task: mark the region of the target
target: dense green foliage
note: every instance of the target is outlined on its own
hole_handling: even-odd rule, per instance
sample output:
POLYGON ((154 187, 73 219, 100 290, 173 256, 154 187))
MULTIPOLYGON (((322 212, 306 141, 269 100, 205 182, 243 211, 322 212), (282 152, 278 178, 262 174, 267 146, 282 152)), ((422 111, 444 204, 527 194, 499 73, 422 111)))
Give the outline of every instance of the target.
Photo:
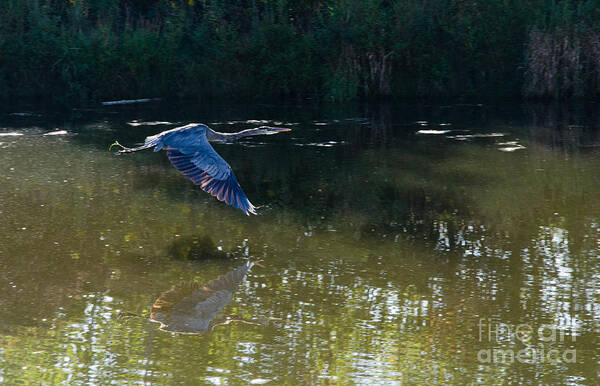
POLYGON ((72 103, 92 100, 148 97, 269 99, 274 98, 313 98, 333 100, 386 97, 511 96, 522 94, 531 97, 598 97, 600 93, 600 0, 537 0, 525 2, 514 0, 310 0, 299 2, 280 0, 3 0, 0 4, 0 98, 40 98, 72 103))

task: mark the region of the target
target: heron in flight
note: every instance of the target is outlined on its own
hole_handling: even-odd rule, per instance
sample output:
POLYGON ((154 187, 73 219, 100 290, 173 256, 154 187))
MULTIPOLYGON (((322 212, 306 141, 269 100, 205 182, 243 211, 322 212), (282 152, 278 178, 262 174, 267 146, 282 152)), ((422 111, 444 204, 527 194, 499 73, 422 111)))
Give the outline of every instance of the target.
POLYGON ((154 147, 154 151, 165 150, 172 165, 195 184, 221 201, 241 210, 247 215, 256 213, 256 207, 248 200, 228 163, 216 152, 209 142, 230 142, 247 136, 276 134, 282 132, 290 131, 292 129, 263 126, 234 133, 225 133, 217 132, 203 124, 193 123, 156 134, 145 139, 144 145, 133 148, 124 147, 117 142, 113 144, 123 148, 117 154, 134 152, 154 147))

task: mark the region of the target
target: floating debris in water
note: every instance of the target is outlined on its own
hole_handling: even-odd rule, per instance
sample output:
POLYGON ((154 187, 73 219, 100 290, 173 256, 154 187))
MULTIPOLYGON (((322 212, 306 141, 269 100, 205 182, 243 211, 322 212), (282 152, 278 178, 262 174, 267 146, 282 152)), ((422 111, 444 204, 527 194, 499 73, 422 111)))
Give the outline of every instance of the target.
POLYGON ((516 141, 508 141, 510 142, 506 142, 498 143, 499 146, 505 146, 498 149, 499 150, 505 152, 513 152, 517 150, 525 149, 526 147, 520 144, 516 141))
POLYGON ((164 125, 168 125, 173 124, 173 123, 165 121, 140 121, 134 120, 130 122, 127 122, 127 125, 134 126, 134 127, 139 126, 145 126, 164 125))
POLYGON ((38 114, 29 112, 16 112, 8 114, 12 116, 27 117, 40 117, 41 115, 42 114, 38 114))
POLYGON ((22 133, 14 132, 7 132, 5 133, 0 133, 0 136, 20 136, 24 135, 22 133))
POLYGON ((227 121, 225 122, 211 122, 208 124, 213 125, 224 125, 222 124, 232 125, 240 123, 240 121, 227 121))
POLYGON ((300 124, 296 122, 286 122, 266 120, 256 120, 252 119, 250 120, 235 120, 220 122, 209 122, 210 125, 226 125, 247 124, 251 124, 256 125, 263 124, 273 124, 277 126, 292 126, 300 124))
POLYGON ((300 146, 307 146, 326 147, 332 147, 336 145, 344 144, 347 142, 343 141, 338 141, 340 142, 334 141, 327 141, 329 142, 325 142, 305 143, 306 144, 298 143, 297 143, 293 145, 300 146))
POLYGON ((505 152, 513 152, 517 150, 525 149, 527 147, 523 146, 514 146, 516 147, 511 147, 499 148, 498 150, 505 152))
POLYGON ((45 136, 51 136, 62 135, 66 135, 69 133, 65 130, 56 130, 58 131, 54 131, 43 134, 45 136))
POLYGON ((490 133, 486 134, 466 134, 450 136, 447 136, 447 138, 455 139, 460 140, 464 140, 474 138, 487 138, 498 137, 502 137, 506 135, 505 133, 490 133))
POLYGON ((424 130, 420 130, 415 133, 418 134, 437 135, 449 133, 452 130, 436 130, 430 129, 432 130, 425 129, 424 130))
POLYGON ((162 99, 158 98, 141 98, 143 99, 122 100, 101 102, 102 105, 121 105, 126 104, 145 103, 155 101, 159 101, 162 99))
POLYGON ((237 145, 250 148, 259 147, 261 147, 267 145, 269 144, 265 142, 255 142, 257 143, 251 142, 243 142, 239 141, 241 142, 223 142, 223 144, 230 144, 237 145))

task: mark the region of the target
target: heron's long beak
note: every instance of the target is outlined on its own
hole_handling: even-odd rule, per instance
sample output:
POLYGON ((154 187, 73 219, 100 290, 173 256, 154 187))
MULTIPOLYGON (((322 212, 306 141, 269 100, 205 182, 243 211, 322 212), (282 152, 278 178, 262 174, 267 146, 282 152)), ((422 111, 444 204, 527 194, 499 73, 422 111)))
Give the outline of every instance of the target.
POLYGON ((269 127, 269 129, 273 131, 278 133, 279 132, 287 132, 292 130, 289 128, 281 128, 269 127))

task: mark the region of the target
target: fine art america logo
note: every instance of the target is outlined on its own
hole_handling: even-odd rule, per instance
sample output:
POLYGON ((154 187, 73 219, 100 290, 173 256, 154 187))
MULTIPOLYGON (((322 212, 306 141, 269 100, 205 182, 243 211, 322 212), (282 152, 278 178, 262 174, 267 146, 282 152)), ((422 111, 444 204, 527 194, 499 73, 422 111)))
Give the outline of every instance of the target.
POLYGON ((477 352, 477 360, 481 363, 499 363, 510 364, 515 362, 522 363, 576 363, 576 349, 564 348, 565 343, 576 342, 577 329, 576 322, 572 320, 568 323, 544 324, 535 327, 526 323, 515 325, 501 322, 497 322, 484 318, 480 318, 478 323, 479 337, 479 342, 487 342, 491 344, 503 344, 503 349, 498 347, 482 349, 477 352), (515 346, 521 346, 522 343, 523 348, 515 348, 515 346), (562 348, 555 348, 558 344, 562 348))

